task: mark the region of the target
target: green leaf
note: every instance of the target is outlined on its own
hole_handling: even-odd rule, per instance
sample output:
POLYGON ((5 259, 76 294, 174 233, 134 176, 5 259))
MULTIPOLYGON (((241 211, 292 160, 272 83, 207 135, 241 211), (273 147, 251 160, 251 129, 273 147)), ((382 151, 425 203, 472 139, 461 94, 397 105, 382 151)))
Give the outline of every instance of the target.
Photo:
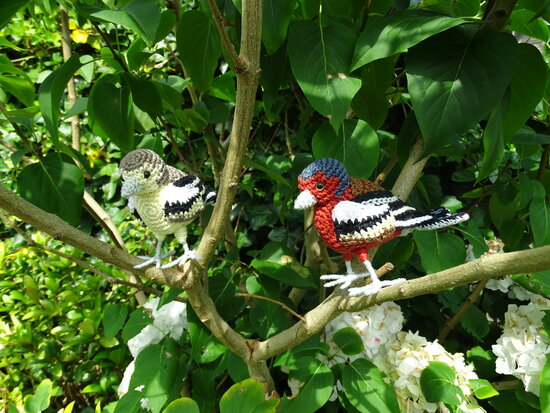
POLYGON ((365 29, 358 38, 352 61, 352 71, 375 60, 385 58, 404 51, 429 37, 465 22, 465 20, 419 10, 407 10, 383 17, 368 23, 365 29))
POLYGON ((27 106, 32 106, 34 101, 35 92, 34 91, 34 85, 26 76, 22 78, 17 76, 0 75, 0 87, 17 98, 22 103, 27 106))
POLYGON ((308 413, 318 411, 328 400, 332 392, 334 383, 334 377, 332 372, 328 366, 322 361, 310 356, 301 357, 297 362, 297 370, 291 370, 290 376, 296 379, 303 384, 300 388, 298 394, 293 398, 283 398, 281 408, 281 412, 293 412, 308 413))
POLYGON ((361 338, 355 329, 351 327, 347 327, 339 330, 334 334, 333 339, 343 353, 347 355, 355 355, 360 353, 365 350, 363 342, 361 338))
POLYGON ((372 173, 377 167, 379 154, 379 144, 378 137, 374 130, 365 122, 359 119, 343 120, 341 129, 338 134, 326 123, 320 126, 313 137, 312 144, 313 153, 315 158, 331 157, 341 161, 345 166, 351 176, 358 177, 369 178, 372 173))
POLYGON ((550 244, 550 203, 544 198, 536 196, 531 202, 529 209, 529 215, 534 242, 536 247, 542 246, 550 244))
POLYGON ((453 234, 447 233, 440 233, 436 231, 416 231, 413 236, 418 248, 423 268, 429 274, 433 273, 462 264, 465 259, 465 246, 463 240, 459 237, 453 234))
POLYGON ((215 360, 225 352, 227 348, 215 338, 213 337, 211 333, 202 323, 198 318, 196 314, 191 307, 188 307, 187 312, 187 317, 189 329, 189 333, 191 338, 191 347, 192 347, 190 355, 191 359, 199 363, 209 363, 215 360))
POLYGON ((456 374, 451 366, 443 362, 430 361, 428 366, 422 372, 420 378, 420 387, 427 401, 433 403, 442 402, 454 406, 459 405, 464 396, 459 386, 455 385, 456 374))
POLYGON ((517 54, 516 63, 510 83, 510 97, 504 117, 503 124, 504 141, 508 143, 514 135, 531 115, 537 105, 543 96, 547 77, 548 68, 542 56, 535 46, 525 43, 520 43, 517 47, 517 54))
POLYGON ((18 177, 18 186, 19 192, 25 199, 46 211, 57 215, 75 227, 80 223, 82 199, 84 190, 84 181, 82 172, 69 157, 63 154, 51 153, 37 163, 28 165, 21 171, 18 177))
POLYGON ((83 64, 77 54, 73 54, 70 58, 48 76, 42 83, 38 91, 38 99, 40 107, 46 127, 54 143, 58 142, 58 118, 61 100, 64 95, 65 88, 69 80, 73 77, 75 73, 83 64))
POLYGON ((50 379, 44 379, 37 387, 35 393, 27 398, 26 399, 24 404, 25 408, 25 412, 30 413, 38 413, 48 408, 50 404, 50 397, 52 394, 53 385, 50 379))
POLYGON ((389 106, 386 94, 394 72, 394 58, 386 58, 373 62, 362 69, 361 76, 362 84, 359 90, 352 100, 351 107, 358 117, 366 122, 375 130, 379 129, 383 124, 387 116, 389 106))
POLYGON ((11 0, 9 1, 5 1, 1 2, 0 7, 0 29, 4 28, 9 21, 12 17, 18 10, 26 5, 31 0, 11 0))
POLYGON ((128 320, 123 329, 122 335, 123 341, 127 342, 132 338, 138 334, 142 329, 148 325, 152 324, 153 320, 142 308, 138 308, 132 312, 128 320))
POLYGON ((394 389, 384 381, 382 374, 373 363, 365 359, 358 359, 345 366, 342 372, 342 382, 346 396, 353 406, 361 412, 370 413, 370 412, 385 413, 400 413, 399 407, 394 389))
POLYGON ((174 340, 166 337, 163 342, 159 344, 152 344, 143 349, 135 359, 135 370, 131 378, 129 388, 134 389, 139 386, 144 386, 141 392, 143 397, 147 398, 150 407, 153 413, 158 413, 167 401, 173 386, 173 381, 177 374, 179 356, 179 350, 174 340))
POLYGON ((140 78, 130 73, 121 74, 128 83, 132 94, 132 100, 138 108, 148 113, 152 116, 160 114, 163 109, 161 96, 157 88, 158 82, 154 82, 149 80, 140 78))
POLYGON ((478 258, 483 254, 488 251, 488 247, 484 239, 483 235, 478 226, 473 220, 469 220, 462 226, 460 230, 468 242, 472 245, 473 249, 474 257, 478 258))
POLYGON ((479 399, 485 399, 490 398, 499 394, 499 393, 491 384, 488 380, 482 379, 469 379, 469 387, 471 387, 474 392, 475 396, 479 399))
POLYGON ((461 326, 470 334, 477 339, 481 341, 489 332, 490 328, 489 323, 486 316, 484 312, 479 309, 476 305, 472 305, 463 316, 460 321, 461 326))
POLYGON ((81 14, 93 20, 98 20, 118 24, 131 30, 138 34, 150 47, 155 42, 161 19, 161 12, 158 3, 154 1, 144 0, 133 0, 118 10, 89 6, 78 4, 77 11, 81 14))
POLYGON ((528 10, 520 7, 514 9, 509 22, 505 30, 508 30, 524 34, 525 35, 542 41, 543 43, 548 41, 549 31, 547 24, 541 19, 535 19, 536 14, 534 10, 528 10))
POLYGON ((550 354, 546 354, 546 362, 542 370, 540 380, 541 385, 540 390, 540 399, 541 413, 550 413, 550 354))
POLYGON ((549 270, 527 275, 519 274, 510 276, 514 281, 522 287, 531 292, 535 294, 538 294, 550 299, 550 272, 549 270))
POLYGON ((515 66, 517 41, 509 33, 495 32, 473 37, 459 29, 452 29, 428 39, 409 50, 406 67, 410 95, 419 125, 425 140, 425 152, 432 152, 451 142, 460 134, 473 127, 499 103, 508 86, 515 66))
POLYGON ((183 63, 188 72, 193 84, 203 91, 208 89, 212 81, 214 73, 218 64, 218 60, 221 54, 221 41, 217 30, 213 20, 200 10, 190 10, 183 13, 176 32, 177 49, 183 63))
POLYGON ((483 145, 484 147, 483 162, 477 177, 478 181, 486 177, 498 168, 504 154, 504 136, 503 125, 505 118, 505 112, 508 105, 509 93, 506 93, 503 99, 491 113, 488 120, 486 127, 483 134, 483 145))
POLYGON ((289 36, 288 49, 292 70, 297 81, 313 108, 323 115, 329 118, 332 126, 337 132, 351 103, 353 97, 359 89, 361 84, 360 80, 349 76, 351 59, 356 36, 354 31, 351 27, 340 24, 335 24, 325 27, 320 27, 320 22, 304 21, 299 21, 292 24, 289 36))
POLYGON ((275 53, 286 39, 288 28, 293 12, 294 12, 296 0, 267 0, 263 2, 262 41, 267 51, 268 55, 275 53))
POLYGON ((120 330, 124 325, 127 315, 128 311, 128 307, 122 304, 108 303, 105 307, 103 311, 102 325, 103 325, 105 336, 108 339, 113 338, 120 330))
POLYGON ((267 385, 250 378, 233 385, 225 392, 220 401, 220 413, 232 413, 236 412, 249 413, 275 413, 280 400, 272 397, 267 397, 267 385))
POLYGON ((141 400, 143 396, 141 392, 134 390, 130 390, 119 399, 113 412, 114 413, 140 413, 144 411, 141 407, 141 400))
POLYGON ((134 120, 133 107, 130 93, 130 89, 126 81, 117 85, 118 76, 110 75, 106 75, 96 81, 91 90, 88 105, 89 118, 94 132, 105 139, 110 140, 124 152, 130 152, 134 147, 134 120))
POLYGON ((200 413, 199 407, 197 403, 193 400, 187 397, 183 397, 175 400, 168 404, 162 412, 165 413, 200 413))

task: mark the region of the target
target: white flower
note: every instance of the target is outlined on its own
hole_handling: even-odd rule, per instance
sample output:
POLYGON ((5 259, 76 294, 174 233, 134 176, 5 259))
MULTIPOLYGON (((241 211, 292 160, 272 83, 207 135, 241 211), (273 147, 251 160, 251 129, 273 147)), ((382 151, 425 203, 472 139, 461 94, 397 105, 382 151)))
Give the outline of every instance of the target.
POLYGON ((150 345, 159 343, 165 336, 162 331, 158 329, 155 325, 147 325, 138 334, 128 341, 128 347, 133 357, 137 357, 140 352, 145 348, 150 345))
POLYGON ((540 374, 545 363, 547 354, 550 350, 550 344, 546 336, 543 332, 543 318, 546 310, 550 310, 550 301, 538 295, 531 294, 536 301, 519 307, 514 304, 509 305, 505 318, 504 328, 501 337, 497 340, 497 344, 492 346, 493 351, 497 357, 495 370, 499 373, 512 375, 522 380, 526 390, 538 395, 540 391, 540 374))
POLYGON ((133 360, 127 367, 125 371, 122 379, 117 390, 117 395, 118 393, 119 399, 121 397, 128 392, 129 385, 131 377, 135 369, 135 361, 133 360))
POLYGON ((486 288, 491 290, 500 291, 504 293, 507 293, 512 285, 514 285, 514 281, 509 277, 508 276, 504 276, 504 277, 497 278, 493 278, 488 281, 486 285, 486 288))
POLYGON ((151 407, 149 406, 148 399, 144 397, 140 399, 140 404, 141 408, 150 411, 152 411, 151 407))

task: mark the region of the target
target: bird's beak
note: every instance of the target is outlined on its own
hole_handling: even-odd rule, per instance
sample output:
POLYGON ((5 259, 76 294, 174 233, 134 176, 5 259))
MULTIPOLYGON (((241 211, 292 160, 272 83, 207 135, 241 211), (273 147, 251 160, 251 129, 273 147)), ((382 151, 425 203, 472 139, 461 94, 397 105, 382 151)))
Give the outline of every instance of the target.
POLYGON ((294 204, 294 208, 297 209, 302 210, 311 207, 317 203, 316 199, 309 190, 303 190, 296 199, 294 204))
POLYGON ((137 180, 133 179, 129 179, 125 181, 124 181, 122 185, 121 192, 121 196, 127 199, 138 192, 140 190, 140 186, 137 180))

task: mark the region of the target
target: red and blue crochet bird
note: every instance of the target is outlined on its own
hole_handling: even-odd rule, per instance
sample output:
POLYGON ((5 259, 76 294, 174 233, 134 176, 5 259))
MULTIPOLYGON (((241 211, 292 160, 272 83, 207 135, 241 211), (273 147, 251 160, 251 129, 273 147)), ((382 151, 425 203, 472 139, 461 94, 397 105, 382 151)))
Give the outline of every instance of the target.
POLYGON ((369 259, 369 249, 380 245, 400 235, 404 235, 413 230, 432 230, 463 222, 470 217, 465 213, 451 213, 445 208, 439 208, 426 213, 421 212, 403 202, 390 192, 371 182, 363 179, 350 177, 344 166, 337 160, 330 158, 324 158, 315 161, 303 170, 298 179, 298 186, 301 192, 295 201, 294 208, 299 209, 314 207, 314 223, 319 234, 328 247, 343 255, 347 270, 347 275, 323 275, 321 279, 330 280, 323 286, 328 287, 339 285, 343 289, 349 288, 350 295, 370 295, 376 293, 383 287, 404 281, 404 279, 388 280, 380 281, 369 259), (357 273, 352 269, 351 260, 355 256, 365 265, 367 272, 357 273), (348 288, 354 281, 370 276, 371 283, 363 287, 348 288))

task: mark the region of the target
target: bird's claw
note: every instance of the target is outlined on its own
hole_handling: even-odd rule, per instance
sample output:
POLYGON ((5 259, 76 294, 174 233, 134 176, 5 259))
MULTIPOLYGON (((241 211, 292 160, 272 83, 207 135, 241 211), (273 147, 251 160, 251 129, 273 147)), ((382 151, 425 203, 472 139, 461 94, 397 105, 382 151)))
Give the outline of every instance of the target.
POLYGON ((359 279, 365 277, 365 274, 348 274, 344 275, 336 274, 327 274, 319 277, 324 280, 331 280, 323 285, 327 288, 341 284, 340 287, 342 289, 347 289, 354 281, 359 279))
POLYGON ((379 281, 360 287, 356 287, 348 289, 349 296, 357 296, 361 295, 366 296, 375 294, 379 291, 384 287, 397 284, 407 280, 403 278, 398 279, 379 281))
POLYGON ((154 263, 157 268, 161 268, 161 261, 165 258, 174 254, 175 252, 176 251, 171 251, 167 253, 162 255, 156 255, 152 257, 146 256, 139 256, 137 257, 145 261, 133 267, 133 268, 138 269, 140 269, 148 266, 154 263))
POLYGON ((200 260, 200 257, 196 254, 195 250, 187 250, 183 255, 176 259, 160 267, 160 268, 164 269, 182 265, 187 261, 190 260, 200 260))

